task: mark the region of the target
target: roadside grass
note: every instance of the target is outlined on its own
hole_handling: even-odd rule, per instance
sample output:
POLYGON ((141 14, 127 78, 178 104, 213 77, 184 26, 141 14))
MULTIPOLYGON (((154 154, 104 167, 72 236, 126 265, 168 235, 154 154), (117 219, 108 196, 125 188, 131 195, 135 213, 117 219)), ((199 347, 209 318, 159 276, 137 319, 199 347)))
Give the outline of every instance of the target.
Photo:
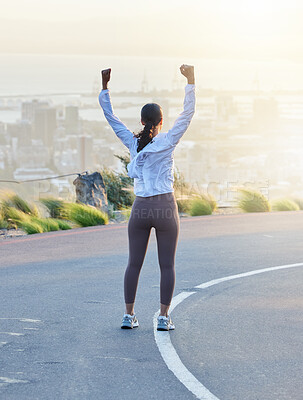
POLYGON ((39 223, 31 221, 32 220, 26 220, 22 222, 20 226, 22 230, 23 230, 28 234, 42 233, 44 232, 43 227, 39 223))
POLYGON ((257 191, 253 189, 247 188, 238 188, 238 192, 240 193, 240 197, 238 200, 238 207, 244 211, 245 212, 266 212, 270 211, 271 207, 269 202, 264 195, 257 191))
POLYGON ((200 195, 202 199, 203 199, 207 202, 208 202, 212 210, 212 212, 216 210, 217 208, 217 203, 215 199, 212 195, 207 193, 204 193, 200 195))
POLYGON ((101 211, 94 207, 80 203, 64 203, 64 209, 66 213, 67 218, 79 226, 84 227, 108 224, 109 218, 105 212, 101 211))
POLYGON ((296 211, 300 210, 300 208, 298 204, 292 200, 287 198, 279 198, 281 199, 276 199, 271 202, 271 206, 273 211, 296 211))
POLYGON ((25 200, 23 199, 18 195, 12 192, 6 192, 6 198, 3 199, 3 206, 6 207, 14 207, 19 210, 25 213, 30 215, 39 216, 40 214, 38 209, 36 205, 31 204, 25 200))
POLYGON ((3 212, 0 208, 0 229, 7 229, 9 225, 7 221, 5 219, 3 213, 3 212))
POLYGON ((178 208, 178 212, 180 213, 184 213, 188 214, 190 211, 191 206, 190 204, 190 200, 188 199, 176 199, 178 208))
POLYGON ((72 229, 72 226, 66 221, 59 219, 53 218, 53 221, 57 222, 58 225, 60 230, 67 230, 72 229))
POLYGON ((123 215, 126 219, 128 221, 130 217, 132 208, 130 207, 122 207, 124 208, 120 208, 120 210, 123 215))
POLYGON ((189 213, 191 216, 210 215, 212 214, 212 208, 209 201, 202 197, 198 197, 200 198, 195 198, 190 201, 190 206, 189 213))
POLYGON ((108 223, 108 215, 94 207, 83 204, 75 203, 70 203, 54 198, 49 198, 41 199, 41 203, 45 206, 50 216, 46 218, 42 216, 38 207, 24 200, 19 196, 12 192, 6 192, 0 203, 0 229, 15 229, 19 228, 28 234, 71 229, 74 227, 99 225, 108 223))
POLYGON ((66 216, 66 212, 65 214, 64 207, 65 201, 52 197, 47 197, 45 198, 38 199, 46 208, 51 218, 60 219, 65 218, 66 216))
POLYGON ((24 214, 32 216, 40 217, 40 212, 38 208, 35 204, 32 204, 27 201, 23 199, 17 194, 15 192, 9 191, 4 191, 3 196, 1 200, 1 208, 4 218, 6 219, 8 209, 13 208, 24 213, 24 214))
POLYGON ((292 200, 292 201, 296 203, 299 207, 300 210, 303 210, 303 198, 299 198, 295 197, 290 199, 292 200))
POLYGON ((22 222, 26 222, 30 221, 30 215, 25 213, 24 212, 19 210, 12 206, 9 206, 6 204, 2 206, 2 211, 4 215, 4 218, 8 225, 8 229, 13 229, 22 228, 22 222))
POLYGON ((41 226, 43 230, 43 232, 56 231, 60 230, 59 225, 54 219, 50 218, 40 218, 32 217, 31 222, 34 223, 35 223, 41 226))

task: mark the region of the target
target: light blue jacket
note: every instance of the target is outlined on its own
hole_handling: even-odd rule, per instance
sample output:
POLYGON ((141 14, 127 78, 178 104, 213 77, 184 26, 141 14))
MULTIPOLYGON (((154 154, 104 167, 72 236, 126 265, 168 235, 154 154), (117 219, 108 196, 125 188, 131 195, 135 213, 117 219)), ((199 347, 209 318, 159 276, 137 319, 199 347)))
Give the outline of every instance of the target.
POLYGON ((172 128, 167 132, 161 132, 156 135, 149 144, 144 147, 138 154, 137 150, 138 140, 134 135, 120 120, 114 113, 111 102, 109 89, 102 90, 99 95, 99 103, 103 110, 105 117, 117 136, 130 151, 130 162, 127 166, 128 174, 131 178, 134 178, 134 191, 135 195, 145 197, 165 193, 174 192, 173 184, 174 182, 174 149, 187 129, 195 112, 195 84, 187 84, 185 87, 185 94, 183 110, 175 122, 172 128))

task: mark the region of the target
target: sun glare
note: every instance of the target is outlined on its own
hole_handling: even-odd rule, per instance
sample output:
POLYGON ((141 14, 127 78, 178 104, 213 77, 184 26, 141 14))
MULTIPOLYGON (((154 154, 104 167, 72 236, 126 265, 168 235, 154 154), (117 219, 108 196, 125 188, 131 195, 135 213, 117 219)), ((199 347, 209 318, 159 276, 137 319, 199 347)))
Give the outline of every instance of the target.
POLYGON ((225 8, 225 10, 229 10, 234 13, 245 14, 257 15, 262 14, 269 14, 278 10, 282 11, 284 9, 289 7, 289 3, 293 3, 283 0, 253 0, 255 1, 249 0, 229 0, 221 3, 219 7, 225 8))
POLYGON ((219 8, 218 8, 223 24, 229 27, 229 32, 231 37, 237 37, 240 41, 242 35, 244 41, 248 35, 251 40, 255 42, 271 36, 273 41, 275 40, 274 35, 284 30, 287 21, 288 28, 291 23, 292 15, 290 13, 294 5, 292 1, 287 2, 284 0, 229 0, 221 3, 219 8))

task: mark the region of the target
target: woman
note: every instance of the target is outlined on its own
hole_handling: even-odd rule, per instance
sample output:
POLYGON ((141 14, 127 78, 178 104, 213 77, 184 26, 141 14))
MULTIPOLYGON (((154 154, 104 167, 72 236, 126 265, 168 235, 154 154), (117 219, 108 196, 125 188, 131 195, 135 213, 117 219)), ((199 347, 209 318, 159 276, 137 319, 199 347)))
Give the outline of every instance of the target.
POLYGON ((181 73, 188 79, 185 91, 184 108, 171 129, 166 133, 161 131, 163 120, 163 113, 161 107, 154 103, 148 103, 141 109, 141 122, 144 127, 137 135, 132 133, 119 119, 113 112, 108 86, 110 78, 111 68, 102 70, 102 89, 99 96, 100 105, 108 122, 118 137, 130 152, 130 162, 127 166, 128 175, 134 179, 134 188, 135 198, 128 224, 129 256, 128 263, 124 277, 124 296, 126 308, 122 321, 121 328, 131 328, 138 327, 139 323, 134 312, 134 305, 140 271, 143 264, 152 227, 155 227, 158 250, 158 258, 161 272, 160 287, 160 312, 157 323, 157 330, 167 330, 176 329, 168 312, 171 302, 175 285, 175 255, 180 226, 177 203, 174 194, 173 184, 174 180, 174 149, 187 129, 195 112, 195 86, 194 67, 183 64, 180 68, 181 73))

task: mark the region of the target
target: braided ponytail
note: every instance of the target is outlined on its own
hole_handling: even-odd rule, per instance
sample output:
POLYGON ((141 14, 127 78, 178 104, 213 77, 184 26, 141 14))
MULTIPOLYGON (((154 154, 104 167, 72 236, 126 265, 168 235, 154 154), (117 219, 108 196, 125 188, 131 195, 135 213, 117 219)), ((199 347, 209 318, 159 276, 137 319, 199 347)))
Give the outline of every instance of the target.
POLYGON ((153 103, 149 103, 142 107, 141 114, 141 119, 145 124, 143 129, 136 135, 135 135, 138 139, 138 143, 137 152, 143 149, 146 145, 152 141, 154 128, 159 124, 163 116, 162 108, 157 104, 153 103))

